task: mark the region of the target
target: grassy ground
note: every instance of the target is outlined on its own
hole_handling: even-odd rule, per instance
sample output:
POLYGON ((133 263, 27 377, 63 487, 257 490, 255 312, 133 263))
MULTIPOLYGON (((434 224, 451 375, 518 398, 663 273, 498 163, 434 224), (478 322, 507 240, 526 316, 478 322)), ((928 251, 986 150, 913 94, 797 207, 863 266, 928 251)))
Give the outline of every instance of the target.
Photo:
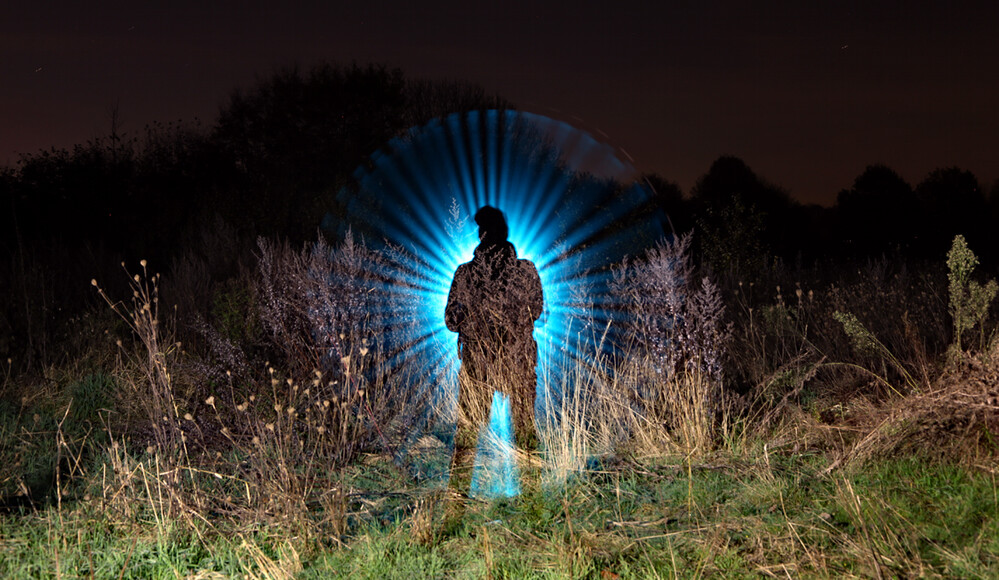
MULTIPOLYGON (((124 520, 95 497, 31 512, 9 513, 0 518, 0 575, 6 578, 205 578, 242 576, 266 578, 483 578, 818 577, 991 577, 999 568, 999 507, 995 474, 911 458, 887 461, 853 472, 824 473, 829 461, 819 455, 779 455, 762 450, 738 455, 722 453, 691 465, 675 458, 617 461, 574 476, 566 485, 550 489, 530 484, 539 474, 528 471, 524 494, 514 499, 491 502, 468 499, 433 481, 420 483, 403 476, 387 457, 369 456, 346 471, 342 533, 295 536, 285 524, 264 516, 254 525, 236 525, 223 517, 194 522, 165 519, 151 507, 124 520)), ((330 514, 318 508, 308 515, 319 521, 330 514)))
MULTIPOLYGON (((132 306, 101 294, 121 320, 75 321, 81 356, 66 355, 67 364, 17 375, 9 358, 0 372, 0 578, 487 578, 998 577, 999 573, 999 488, 996 481, 999 423, 999 337, 987 319, 996 284, 977 285, 968 279, 974 256, 951 269, 949 289, 905 277, 864 276, 863 282, 818 293, 796 287, 795 302, 756 300, 739 283, 726 294, 734 303, 733 325, 725 327, 720 297, 711 285, 681 288, 701 310, 652 316, 641 302, 635 304, 637 349, 607 374, 601 364, 566 364, 562 377, 543 377, 545 392, 563 393, 540 427, 543 453, 521 458, 521 495, 489 503, 465 496, 471 474, 460 472, 449 486, 448 420, 411 385, 439 384, 415 371, 384 373, 363 332, 320 344, 308 323, 320 290, 334 313, 339 295, 307 275, 317 265, 303 254, 262 246, 261 262, 282 275, 263 278, 255 302, 231 310, 229 319, 258 330, 254 339, 206 329, 201 353, 187 351, 158 315, 157 275, 135 275, 132 306), (946 313, 969 343, 949 342, 946 313), (676 329, 683 320, 685 340, 655 340, 676 329), (729 354, 726 374, 719 367, 725 347, 729 354), (677 363, 665 373, 659 361, 677 363)), ((696 277, 673 275, 682 255, 647 261, 682 287, 696 277)), ((658 278, 640 268, 637 281, 658 278)))

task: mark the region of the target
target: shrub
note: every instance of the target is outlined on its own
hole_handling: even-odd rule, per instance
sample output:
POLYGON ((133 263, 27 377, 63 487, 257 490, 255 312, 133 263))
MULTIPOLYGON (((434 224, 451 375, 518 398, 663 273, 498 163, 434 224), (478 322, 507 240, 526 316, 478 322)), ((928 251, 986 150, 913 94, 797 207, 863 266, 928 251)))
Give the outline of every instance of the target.
POLYGON ((623 322, 625 328, 622 341, 634 373, 634 401, 643 425, 664 429, 674 443, 680 443, 687 453, 708 450, 714 438, 714 427, 721 410, 725 349, 731 334, 731 326, 724 323, 725 308, 718 288, 707 276, 698 280, 689 255, 691 237, 687 234, 669 243, 662 243, 648 250, 639 260, 626 261, 614 270, 611 292, 624 309, 623 322))
POLYGON ((969 249, 963 236, 957 235, 947 256, 950 303, 949 310, 953 319, 954 331, 954 345, 959 353, 962 349, 962 336, 976 326, 980 328, 979 348, 985 348, 985 320, 992 302, 999 288, 994 280, 989 280, 984 286, 970 277, 978 264, 978 260, 974 253, 969 249))

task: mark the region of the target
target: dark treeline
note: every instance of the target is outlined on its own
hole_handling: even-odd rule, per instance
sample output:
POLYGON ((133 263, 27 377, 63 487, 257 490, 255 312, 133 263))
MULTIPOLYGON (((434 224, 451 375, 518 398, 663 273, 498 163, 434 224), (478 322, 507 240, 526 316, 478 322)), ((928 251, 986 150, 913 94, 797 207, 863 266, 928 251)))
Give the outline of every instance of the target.
POLYGON ((656 175, 647 178, 677 232, 695 231, 699 257, 717 271, 731 271, 752 277, 753 272, 764 272, 777 266, 799 268, 839 266, 883 257, 912 263, 927 261, 942 262, 955 235, 962 234, 979 255, 986 270, 994 271, 999 264, 999 181, 987 193, 974 174, 956 167, 935 169, 914 187, 890 168, 879 163, 866 167, 850 188, 839 192, 834 206, 804 205, 793 200, 788 192, 755 174, 740 158, 725 155, 715 161, 686 196, 676 184, 656 175))
POLYGON ((139 136, 122 132, 113 114, 108 135, 69 149, 55 149, 22 156, 15 168, 5 168, 0 176, 0 194, 4 206, 3 241, 8 250, 15 245, 55 240, 74 246, 84 244, 101 245, 128 258, 167 259, 185 245, 203 223, 219 217, 245 235, 281 235, 296 241, 314 237, 316 228, 340 188, 349 183, 354 170, 381 145, 410 127, 451 112, 510 106, 504 101, 469 83, 407 80, 401 71, 380 66, 344 67, 324 64, 304 72, 292 68, 275 74, 246 91, 234 91, 209 127, 199 121, 149 126, 139 136))
MULTIPOLYGON (((261 80, 247 90, 234 91, 212 122, 182 122, 151 125, 138 134, 124 131, 113 113, 107 135, 77 146, 22 155, 16 166, 0 168, 0 253, 3 257, 0 290, 6 299, 0 314, 0 351, 28 366, 44 365, 55 338, 72 333, 71 316, 96 298, 88 282, 97 276, 104 284, 122 277, 113 271, 121 261, 149 260, 155 271, 167 271, 197 251, 212 277, 224 280, 252 250, 257 236, 284 238, 295 244, 314 238, 324 215, 337 216, 337 192, 351 184, 355 170, 383 144, 412 127, 451 113, 514 106, 470 83, 415 80, 390 67, 321 65, 306 70, 288 69, 261 80), (223 237, 229 242, 209 246, 223 237)), ((696 231, 697 256, 714 270, 753 274, 778 266, 810 266, 883 256, 941 261, 954 234, 963 233, 989 270, 999 261, 999 186, 988 196, 974 175, 957 168, 939 168, 914 187, 885 165, 868 166, 832 208, 800 205, 784 190, 758 176, 737 157, 721 157, 688 193, 661 176, 647 176, 659 207, 667 212, 677 232, 696 231)))
MULTIPOLYGON (((0 274, 0 354, 16 359, 15 367, 37 367, 52 359, 54 344, 73 333, 72 316, 97 299, 89 280, 96 278, 106 285, 123 278, 119 264, 124 260, 134 270, 143 258, 155 272, 200 271, 223 282, 250 259, 258 236, 283 238, 295 244, 315 238, 324 214, 337 215, 336 193, 351 182, 354 171, 383 144, 414 126, 453 112, 511 107, 509 103, 476 85, 459 81, 429 81, 406 78, 400 70, 379 66, 321 64, 308 70, 287 69, 263 79, 247 90, 234 90, 210 125, 199 120, 152 125, 137 134, 125 131, 113 112, 107 135, 67 149, 54 149, 22 155, 15 167, 0 168, 0 274)), ((196 296, 171 296, 172 302, 199 302, 196 296)), ((203 294, 200 307, 211 294, 210 287, 203 294)), ((124 286, 115 295, 128 296, 124 286)))

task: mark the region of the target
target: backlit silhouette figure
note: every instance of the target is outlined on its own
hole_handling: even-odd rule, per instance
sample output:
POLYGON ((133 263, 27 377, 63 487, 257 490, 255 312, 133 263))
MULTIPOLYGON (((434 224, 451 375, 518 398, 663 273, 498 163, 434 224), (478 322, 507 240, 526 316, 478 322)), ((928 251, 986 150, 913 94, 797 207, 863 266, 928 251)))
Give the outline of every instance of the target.
POLYGON ((536 444, 537 436, 534 420, 537 344, 533 337, 533 325, 542 313, 544 301, 540 278, 533 262, 518 258, 514 246, 507 240, 508 228, 503 212, 493 207, 484 205, 475 215, 480 242, 471 261, 458 267, 451 286, 445 313, 447 328, 458 333, 461 367, 459 375, 458 430, 456 436, 456 453, 473 448, 479 428, 488 420, 494 390, 510 396, 515 435, 518 445, 528 448, 536 444))

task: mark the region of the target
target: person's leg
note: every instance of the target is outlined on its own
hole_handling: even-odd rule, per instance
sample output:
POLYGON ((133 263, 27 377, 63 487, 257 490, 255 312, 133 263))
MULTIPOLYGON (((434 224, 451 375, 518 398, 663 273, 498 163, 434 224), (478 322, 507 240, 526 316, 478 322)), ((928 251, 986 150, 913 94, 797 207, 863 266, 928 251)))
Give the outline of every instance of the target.
POLYGON ((513 380, 515 387, 513 399, 513 419, 517 446, 527 451, 532 451, 536 449, 538 444, 538 436, 535 423, 536 378, 535 367, 532 360, 521 360, 517 368, 513 380))
POLYGON ((539 445, 539 441, 535 423, 535 408, 536 378, 532 365, 529 373, 525 364, 518 364, 509 375, 509 390, 511 401, 511 415, 514 431, 514 443, 517 449, 516 455, 520 474, 521 492, 527 493, 538 486, 540 481, 540 473, 535 454, 539 445))
POLYGON ((491 393, 485 380, 484 366, 479 359, 468 357, 463 362, 459 375, 459 391, 454 448, 451 464, 451 476, 449 486, 463 493, 467 493, 474 464, 479 432, 487 420, 491 403, 491 393))
POLYGON ((474 410, 476 406, 475 386, 475 380, 470 374, 467 365, 463 364, 459 373, 458 382, 459 386, 458 403, 456 411, 456 428, 454 442, 455 450, 474 447, 476 434, 473 420, 474 410))

